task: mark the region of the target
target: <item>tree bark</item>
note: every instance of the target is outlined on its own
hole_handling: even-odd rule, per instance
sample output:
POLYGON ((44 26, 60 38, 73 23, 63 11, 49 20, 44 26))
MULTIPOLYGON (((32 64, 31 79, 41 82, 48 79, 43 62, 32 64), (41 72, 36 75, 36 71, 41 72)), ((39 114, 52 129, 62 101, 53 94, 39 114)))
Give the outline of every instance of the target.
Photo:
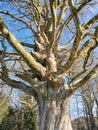
POLYGON ((39 105, 39 130, 72 130, 71 121, 70 119, 68 105, 69 99, 67 99, 59 103, 58 104, 56 100, 51 98, 52 99, 47 99, 43 98, 45 99, 41 99, 41 101, 39 105))

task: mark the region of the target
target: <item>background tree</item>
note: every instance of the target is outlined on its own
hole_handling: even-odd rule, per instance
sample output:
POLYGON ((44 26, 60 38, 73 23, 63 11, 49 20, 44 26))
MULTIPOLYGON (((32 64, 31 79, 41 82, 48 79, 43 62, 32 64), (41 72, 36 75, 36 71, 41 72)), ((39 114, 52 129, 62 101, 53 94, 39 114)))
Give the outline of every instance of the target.
POLYGON ((95 81, 94 80, 88 84, 84 89, 83 87, 83 101, 84 107, 85 117, 85 121, 87 125, 88 130, 96 130, 97 128, 97 123, 96 125, 95 121, 96 123, 95 118, 96 117, 96 121, 97 119, 97 115, 95 112, 96 115, 95 117, 94 115, 94 110, 93 112, 94 108, 94 106, 97 111, 97 108, 95 106, 97 106, 96 102, 97 98, 96 92, 98 91, 97 86, 95 85, 97 85, 95 81))
POLYGON ((25 105, 22 104, 22 107, 17 107, 17 104, 15 108, 11 106, 8 108, 8 113, 3 119, 1 124, 0 122, 0 130, 24 130, 22 129, 27 130, 35 130, 36 128, 35 129, 36 125, 35 127, 36 122, 35 124, 36 120, 35 118, 36 116, 34 112, 33 112, 29 106, 25 105))
MULTIPOLYGON (((71 95, 81 87, 84 87, 88 81, 97 76, 98 68, 98 62, 93 61, 89 64, 90 57, 91 53, 95 54, 95 50, 98 46, 98 13, 94 5, 96 5, 97 1, 92 2, 92 0, 85 0, 82 2, 78 2, 70 0, 64 0, 60 1, 56 0, 37 0, 26 0, 22 1, 15 0, 11 1, 0 2, 2 9, 0 13, 3 17, 0 17, 0 27, 1 45, 0 58, 1 64, 0 75, 0 79, 6 84, 11 87, 19 89, 23 91, 29 95, 34 97, 38 105, 39 115, 39 130, 72 130, 68 109, 68 105, 71 95), (92 11, 95 8, 95 11, 93 15, 89 15, 88 19, 85 19, 85 16, 81 18, 81 15, 87 8, 92 11), (80 62, 80 67, 73 77, 73 69, 76 68, 80 62), (23 37, 27 37, 31 39, 23 40, 23 37), (13 48, 8 48, 11 46, 13 48), (6 8, 3 7, 6 5, 6 8)), ((96 58, 98 55, 96 51, 96 58)))
POLYGON ((83 89, 75 93, 72 97, 71 106, 69 107, 71 107, 73 108, 69 108, 74 110, 71 110, 71 114, 70 112, 72 119, 72 125, 74 130, 82 130, 80 129, 87 130, 97 130, 98 128, 98 123, 97 119, 98 121, 97 112, 97 105, 96 103, 98 94, 97 92, 98 90, 97 85, 98 85, 96 81, 98 79, 94 79, 89 82, 88 83, 85 87, 81 88, 83 89), (73 104, 75 106, 73 107, 72 107, 73 104))

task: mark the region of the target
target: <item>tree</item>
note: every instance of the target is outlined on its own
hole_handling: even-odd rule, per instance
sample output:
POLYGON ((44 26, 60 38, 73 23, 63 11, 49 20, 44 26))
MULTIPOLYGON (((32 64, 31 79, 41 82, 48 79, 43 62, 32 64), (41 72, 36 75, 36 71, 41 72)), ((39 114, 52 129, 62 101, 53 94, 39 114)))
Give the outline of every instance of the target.
MULTIPOLYGON (((0 75, 0 79, 4 82, 10 87, 19 89, 30 95, 34 97, 38 105, 39 113, 39 130, 72 130, 68 109, 68 105, 71 95, 81 87, 83 87, 88 81, 97 76, 98 68, 98 64, 92 60, 91 55, 92 53, 95 54, 95 51, 98 46, 98 24, 97 26, 98 19, 98 15, 96 12, 92 15, 89 15, 89 19, 82 21, 84 15, 81 16, 86 8, 90 9, 98 2, 92 2, 92 0, 85 0, 81 3, 70 0, 44 0, 40 1, 30 0, 22 0, 20 1, 17 0, 9 1, 1 4, 7 4, 8 9, 0 10, 0 14, 2 14, 2 17, 0 17, 0 32, 2 49, 0 54, 1 66, 0 75), (22 39, 18 40, 15 36, 14 32, 11 33, 9 28, 13 29, 12 28, 11 23, 9 25, 9 21, 3 20, 4 15, 8 16, 8 19, 13 21, 13 25, 15 21, 17 25, 16 27, 19 32, 19 24, 20 22, 20 29, 30 30, 30 38, 32 35, 33 40, 29 42, 22 41, 22 39), (76 68, 80 62, 80 67, 77 73, 73 75, 73 69, 76 68), (7 42, 15 51, 12 51, 7 48, 7 42), (8 2, 12 3, 11 8, 13 7, 13 12, 8 6, 8 2), (14 74, 14 77, 9 75, 14 74), (8 67, 10 63, 10 68, 8 67), (34 40, 34 43, 31 42, 34 40)), ((24 36, 26 32, 21 35, 24 36)), ((98 56, 96 53, 96 57, 98 56)))
POLYGON ((24 130, 22 129, 27 130, 32 130, 30 129, 35 130, 35 120, 36 122, 35 117, 35 113, 33 113, 31 109, 27 106, 25 106, 21 108, 17 108, 9 107, 8 109, 8 113, 4 118, 2 122, 1 124, 0 122, 0 130, 11 130, 9 129, 14 130, 24 130))
MULTIPOLYGON (((82 97, 83 99, 84 108, 85 116, 86 123, 88 130, 93 130, 97 129, 97 126, 94 119, 95 117, 94 118, 93 108, 96 106, 94 106, 97 100, 96 92, 98 91, 97 88, 96 83, 96 79, 94 80, 88 84, 85 88, 82 89, 83 93, 82 97)), ((96 109, 97 111, 97 108, 96 109)))

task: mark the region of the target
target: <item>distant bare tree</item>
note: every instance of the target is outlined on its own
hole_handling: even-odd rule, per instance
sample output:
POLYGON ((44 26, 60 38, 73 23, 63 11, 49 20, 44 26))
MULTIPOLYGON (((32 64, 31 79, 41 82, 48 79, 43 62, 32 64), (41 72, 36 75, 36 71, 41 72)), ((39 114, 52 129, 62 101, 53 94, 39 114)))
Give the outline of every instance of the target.
POLYGON ((85 89, 83 87, 83 102, 85 109, 84 107, 85 114, 85 118, 88 130, 95 130, 96 129, 96 125, 95 124, 93 112, 94 104, 94 99, 92 95, 93 93, 91 90, 91 88, 89 84, 88 83, 88 87, 87 85, 85 89))

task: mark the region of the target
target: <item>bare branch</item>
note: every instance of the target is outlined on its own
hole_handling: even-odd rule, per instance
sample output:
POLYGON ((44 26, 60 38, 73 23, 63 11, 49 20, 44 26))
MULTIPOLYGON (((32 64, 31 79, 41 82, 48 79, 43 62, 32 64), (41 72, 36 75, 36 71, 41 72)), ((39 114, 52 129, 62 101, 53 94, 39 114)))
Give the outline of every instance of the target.
POLYGON ((13 34, 9 31, 8 30, 5 25, 1 17, 0 19, 0 23, 1 25, 0 30, 2 34, 7 40, 9 43, 10 44, 16 49, 14 50, 17 50, 22 56, 26 61, 31 68, 34 69, 37 73, 43 75, 41 76, 45 76, 45 73, 46 69, 39 63, 35 61, 35 60, 29 52, 23 48, 20 42, 15 38, 13 34))
POLYGON ((59 15, 58 17, 57 24, 57 28, 60 24, 60 21, 61 23, 64 18, 66 14, 65 12, 66 8, 66 1, 64 0, 63 1, 62 5, 59 6, 61 6, 60 9, 61 10, 59 15))
POLYGON ((83 87, 85 87, 85 85, 88 81, 89 83, 89 79, 90 80, 96 77, 96 76, 98 72, 98 63, 83 79, 78 79, 78 82, 73 86, 69 86, 71 87, 66 86, 66 83, 65 86, 65 91, 64 89, 60 92, 58 97, 61 98, 58 100, 65 99, 66 99, 66 96, 68 98, 69 97, 76 91, 80 88, 83 87))
POLYGON ((87 53, 87 55, 85 59, 83 67, 85 71, 87 68, 87 64, 89 59, 92 52, 96 47, 96 45, 91 47, 90 47, 87 53))
POLYGON ((33 90, 35 89, 30 86, 25 84, 20 81, 18 81, 11 79, 4 75, 0 74, 0 79, 3 81, 9 86, 13 88, 19 89, 27 94, 28 94, 35 97, 35 98, 38 102, 38 96, 35 90, 33 90))
POLYGON ((35 47, 34 43, 33 45, 28 43, 23 42, 19 42, 21 43, 21 45, 31 48, 34 48, 35 47))
MULTIPOLYGON (((65 26, 67 26, 69 22, 70 22, 73 17, 73 14, 70 14, 70 15, 65 22, 61 25, 57 34, 56 41, 57 42, 60 38, 61 35, 63 31, 65 26)), ((85 7, 87 3, 91 2, 93 0, 85 0, 79 7, 77 10, 77 15, 83 8, 84 7, 85 7)))
POLYGON ((81 40, 82 32, 80 27, 80 23, 77 15, 77 11, 73 5, 72 1, 70 0, 68 1, 71 11, 74 21, 76 29, 76 35, 73 45, 70 56, 67 62, 64 67, 65 68, 65 72, 69 70, 68 69, 73 65, 71 64, 74 64, 75 59, 77 56, 78 48, 80 44, 81 40))
POLYGON ((32 29, 33 33, 36 34, 36 33, 32 26, 30 25, 32 24, 30 24, 24 20, 15 16, 16 15, 11 14, 8 12, 0 10, 0 14, 1 13, 5 14, 19 21, 20 22, 24 23, 27 27, 32 29))
POLYGON ((2 71, 2 73, 6 75, 7 77, 8 75, 8 71, 6 70, 8 70, 4 60, 5 56, 4 58, 5 54, 4 55, 3 51, 0 51, 0 60, 2 71))
POLYGON ((57 48, 58 52, 61 52, 67 49, 67 47, 71 45, 73 42, 75 38, 75 36, 73 36, 71 40, 66 44, 62 46, 58 46, 58 50, 57 48))
POLYGON ((94 40, 96 39, 92 39, 87 41, 86 42, 79 51, 78 54, 77 62, 78 61, 81 59, 85 59, 88 54, 88 53, 91 49, 91 48, 95 47, 94 48, 98 46, 98 41, 94 40))
MULTIPOLYGON (((76 59, 74 60, 74 64, 86 58, 87 56, 90 56, 88 54, 89 51, 90 51, 90 54, 93 49, 90 48, 94 48, 98 46, 98 41, 96 41, 96 39, 91 39, 91 40, 86 41, 86 43, 85 42, 81 49, 78 52, 76 59), (91 50, 91 51, 90 50, 91 50)), ((58 76, 58 77, 62 77, 67 74, 65 72, 58 76)), ((62 66, 62 67, 65 68, 62 66)), ((70 64, 71 64, 71 63, 70 64)), ((73 63, 72 63, 73 64, 73 63)), ((64 71, 64 70, 63 71, 64 71)))
POLYGON ((84 87, 87 82, 92 79, 96 77, 98 73, 98 63, 85 77, 76 84, 73 86, 73 92, 74 92, 80 88, 80 87, 84 87))
MULTIPOLYGON (((56 33, 56 18, 57 20, 56 15, 56 10, 57 12, 56 7, 56 1, 50 0, 50 5, 51 11, 53 22, 52 28, 54 29, 52 29, 53 33, 53 42, 55 41, 56 33)), ((53 44, 55 43, 51 43, 53 44)), ((52 45, 52 46, 53 46, 54 45, 52 45)))

